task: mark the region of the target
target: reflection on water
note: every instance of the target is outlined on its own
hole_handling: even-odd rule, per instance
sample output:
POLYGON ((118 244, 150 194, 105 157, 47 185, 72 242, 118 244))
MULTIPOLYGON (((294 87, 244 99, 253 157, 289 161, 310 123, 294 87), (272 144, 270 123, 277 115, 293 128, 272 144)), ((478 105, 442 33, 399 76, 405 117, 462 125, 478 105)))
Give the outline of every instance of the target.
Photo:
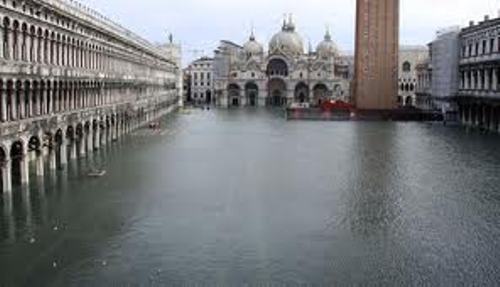
POLYGON ((231 286, 276 284, 355 285, 495 285, 500 279, 500 245, 500 213, 498 136, 467 133, 458 128, 412 123, 287 122, 274 112, 253 110, 241 111, 201 111, 171 117, 165 121, 163 133, 154 134, 144 130, 104 147, 87 158, 70 161, 66 169, 47 173, 42 179, 32 175, 32 186, 1 196, 0 215, 0 285, 33 286, 187 285, 231 286), (88 170, 100 167, 109 171, 105 177, 93 179, 87 177, 88 170))

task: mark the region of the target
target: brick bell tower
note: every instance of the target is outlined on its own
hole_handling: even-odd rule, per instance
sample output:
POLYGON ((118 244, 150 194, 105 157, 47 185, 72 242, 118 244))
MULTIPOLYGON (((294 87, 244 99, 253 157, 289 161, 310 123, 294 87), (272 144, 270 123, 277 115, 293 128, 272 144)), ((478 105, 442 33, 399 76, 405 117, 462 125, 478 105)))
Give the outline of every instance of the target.
POLYGON ((391 110, 395 108, 398 91, 399 22, 399 0, 357 0, 356 15, 355 64, 354 95, 355 103, 358 109, 363 110, 391 110))

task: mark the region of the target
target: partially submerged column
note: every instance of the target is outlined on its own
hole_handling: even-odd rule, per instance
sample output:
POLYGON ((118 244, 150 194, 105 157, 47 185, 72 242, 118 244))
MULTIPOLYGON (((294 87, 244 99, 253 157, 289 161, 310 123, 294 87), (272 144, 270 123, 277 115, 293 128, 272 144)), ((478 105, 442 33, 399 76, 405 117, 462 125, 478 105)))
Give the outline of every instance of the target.
POLYGON ((82 131, 82 134, 80 138, 78 143, 79 147, 79 155, 82 157, 84 157, 86 153, 85 142, 86 144, 86 135, 84 131, 82 131))
POLYGON ((24 153, 20 159, 20 168, 21 184, 24 185, 28 185, 29 183, 29 157, 27 153, 24 153))
POLYGON ((77 159, 77 144, 76 137, 74 137, 74 138, 70 140, 69 145, 69 156, 71 160, 73 160, 77 159))
POLYGON ((12 192, 12 171, 11 173, 12 168, 12 164, 10 159, 6 159, 0 166, 2 179, 2 190, 4 193, 8 193, 12 192))
POLYGON ((100 148, 101 142, 101 129, 99 124, 98 124, 96 129, 95 132, 94 145, 94 149, 97 150, 100 148))
POLYGON ((491 108, 490 106, 490 118, 489 127, 488 125, 489 130, 495 132, 497 128, 496 127, 496 123, 495 112, 496 108, 492 106, 491 108))
POLYGON ((43 150, 41 149, 34 152, 36 152, 36 160, 35 158, 36 166, 36 175, 39 177, 43 177, 44 175, 44 159, 43 150))
POLYGON ((56 156, 56 150, 55 146, 52 146, 49 151, 49 168, 51 171, 55 171, 57 169, 56 156))
POLYGON ((63 166, 67 165, 67 141, 65 137, 63 135, 60 145, 59 153, 60 151, 60 162, 61 166, 63 166))

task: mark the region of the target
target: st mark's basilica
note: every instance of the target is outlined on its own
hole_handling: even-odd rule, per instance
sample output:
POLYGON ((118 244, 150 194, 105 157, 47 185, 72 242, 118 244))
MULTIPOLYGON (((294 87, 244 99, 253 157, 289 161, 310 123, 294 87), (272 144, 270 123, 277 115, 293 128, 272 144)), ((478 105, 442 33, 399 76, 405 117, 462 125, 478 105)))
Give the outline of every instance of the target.
POLYGON ((350 85, 352 74, 352 56, 342 56, 327 29, 323 39, 313 51, 310 44, 306 53, 303 39, 296 31, 296 26, 292 18, 288 17, 284 20, 280 31, 273 36, 269 43, 267 52, 265 52, 263 45, 259 43, 252 31, 248 41, 241 46, 229 41, 221 41, 213 60, 213 78, 214 100, 217 105, 225 107, 252 106, 285 106, 293 105, 316 106, 327 100, 340 100, 350 102, 350 85))

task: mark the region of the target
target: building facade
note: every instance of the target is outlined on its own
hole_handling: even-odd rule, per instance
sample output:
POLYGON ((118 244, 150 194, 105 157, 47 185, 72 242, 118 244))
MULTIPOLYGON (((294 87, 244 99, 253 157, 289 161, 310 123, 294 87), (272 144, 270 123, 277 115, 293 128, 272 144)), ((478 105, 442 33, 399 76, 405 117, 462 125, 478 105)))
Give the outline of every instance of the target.
POLYGON ((81 157, 120 137, 125 133, 174 109, 179 103, 180 62, 167 56, 166 50, 151 44, 98 13, 73 1, 47 0, 27 0, 23 1, 5 0, 0 2, 0 150, 1 186, 4 193, 12 190, 12 183, 27 185, 32 176, 43 177, 46 169, 53 171, 66 165, 69 159, 81 157))
POLYGON ((294 105, 309 106, 317 106, 324 101, 335 100, 350 101, 349 61, 341 56, 328 30, 323 41, 319 43, 315 51, 305 52, 302 38, 296 31, 296 27, 291 17, 284 20, 281 30, 273 36, 269 43, 267 52, 264 51, 264 47, 258 42, 253 32, 246 43, 242 46, 228 41, 222 41, 215 53, 214 68, 215 94, 219 105, 225 107, 254 106, 271 106, 282 107, 294 105))
POLYGON ((182 74, 183 72, 183 102, 186 104, 192 104, 191 82, 191 75, 188 68, 184 68, 182 74))
POLYGON ((417 70, 417 65, 423 62, 428 56, 428 49, 424 46, 401 46, 399 53, 399 70, 398 68, 399 81, 398 79, 399 87, 397 102, 399 107, 414 107, 416 103, 417 70))
POLYGON ((416 88, 416 99, 415 106, 417 109, 426 110, 426 111, 434 109, 432 98, 432 68, 431 59, 427 58, 416 66, 417 81, 416 88))
POLYGON ((186 70, 189 74, 190 83, 191 85, 190 90, 191 102, 198 105, 205 104, 214 104, 215 102, 214 92, 213 73, 213 63, 214 59, 207 57, 203 57, 194 61, 190 64, 186 70))
POLYGON ((499 123, 500 119, 500 92, 499 88, 500 64, 500 18, 490 19, 487 15, 484 20, 476 25, 471 21, 470 26, 461 30, 460 37, 459 88, 457 100, 459 107, 459 113, 461 121, 466 125, 472 126, 494 131, 498 131, 500 127, 499 123))
POLYGON ((358 109, 365 110, 389 110, 395 108, 398 91, 398 63, 399 41, 399 0, 357 0, 356 17, 355 70, 354 90, 355 98, 355 103, 358 109))
POLYGON ((451 27, 438 31, 436 38, 430 43, 431 55, 431 62, 433 71, 432 76, 432 82, 431 91, 433 106, 434 109, 439 110, 445 113, 456 111, 456 98, 459 86, 459 59, 460 45, 459 43, 460 27, 451 27))

